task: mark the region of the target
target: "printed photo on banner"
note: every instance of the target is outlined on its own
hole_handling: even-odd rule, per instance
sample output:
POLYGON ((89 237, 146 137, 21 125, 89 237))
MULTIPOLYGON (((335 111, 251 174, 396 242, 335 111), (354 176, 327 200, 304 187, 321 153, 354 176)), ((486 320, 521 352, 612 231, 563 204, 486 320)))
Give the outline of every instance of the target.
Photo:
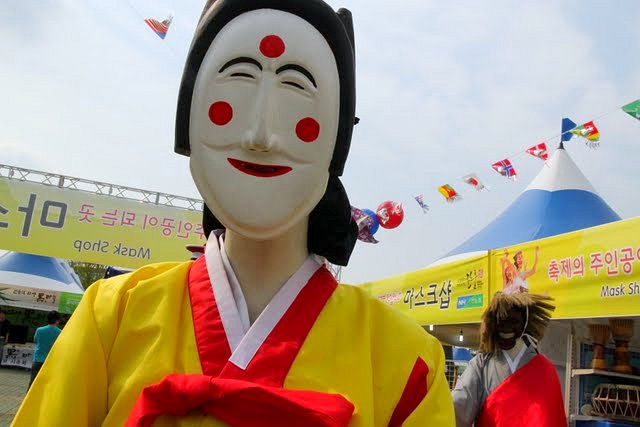
POLYGON ((511 259, 508 249, 504 248, 504 256, 500 259, 501 263, 502 281, 502 292, 506 294, 523 293, 529 292, 529 285, 527 280, 535 274, 538 266, 539 251, 539 247, 535 246, 535 258, 530 269, 525 259, 523 250, 516 250, 511 259))

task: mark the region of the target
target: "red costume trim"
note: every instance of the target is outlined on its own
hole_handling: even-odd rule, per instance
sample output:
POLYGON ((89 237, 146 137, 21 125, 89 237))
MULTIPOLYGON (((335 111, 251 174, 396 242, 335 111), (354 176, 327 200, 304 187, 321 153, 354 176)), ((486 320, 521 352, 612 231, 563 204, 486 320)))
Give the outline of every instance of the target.
POLYGON ((234 427, 255 427, 262 426, 271 427, 294 426, 317 427, 347 427, 355 407, 339 394, 331 394, 309 391, 293 390, 264 386, 239 380, 224 379, 201 375, 168 375, 160 382, 144 389, 126 423, 126 427, 151 427, 157 417, 163 415, 179 417, 198 409, 234 427))
POLYGON ((200 257, 192 266, 189 276, 189 288, 197 347, 204 375, 169 374, 158 383, 143 389, 126 423, 127 427, 149 427, 160 415, 183 416, 194 410, 199 409, 231 426, 277 426, 294 425, 318 427, 347 427, 354 410, 354 405, 341 395, 299 390, 289 390, 281 388, 294 361, 308 334, 328 300, 337 286, 337 282, 324 266, 319 268, 304 287, 259 349, 245 371, 228 361, 231 353, 206 267, 205 257, 200 257))
POLYGON ((314 274, 306 285, 301 291, 262 345, 245 370, 238 367, 229 361, 223 369, 219 377, 239 379, 276 387, 282 386, 295 359, 307 336, 325 305, 337 286, 337 282, 328 270, 323 265, 314 274))
POLYGON ((202 256, 192 264, 189 275, 189 290, 195 337, 203 373, 207 375, 217 376, 222 370, 231 355, 231 351, 215 299, 204 256, 202 256))
POLYGON ((429 371, 428 365, 422 358, 418 357, 414 365, 411 373, 398 403, 395 408, 388 425, 390 427, 400 427, 423 400, 427 394, 428 390, 427 378, 429 371))
POLYGON ((538 355, 529 362, 517 370, 498 386, 487 398, 481 413, 475 425, 479 427, 510 427, 516 424, 520 427, 566 427, 567 423, 559 380, 554 367, 543 355, 538 355))

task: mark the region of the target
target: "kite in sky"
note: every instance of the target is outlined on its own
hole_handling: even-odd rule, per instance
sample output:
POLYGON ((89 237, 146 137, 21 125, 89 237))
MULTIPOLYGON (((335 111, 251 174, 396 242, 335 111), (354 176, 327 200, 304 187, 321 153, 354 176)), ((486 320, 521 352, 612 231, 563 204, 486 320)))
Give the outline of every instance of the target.
POLYGON ((172 17, 170 14, 167 18, 160 22, 155 19, 151 18, 145 19, 144 21, 161 39, 165 38, 172 21, 172 17))
POLYGON ((623 106, 622 109, 624 112, 637 119, 640 120, 640 99, 623 106))
POLYGON ((500 161, 493 164, 492 168, 501 175, 507 178, 511 179, 515 181, 517 173, 516 173, 515 169, 511 163, 508 159, 505 159, 500 161))
POLYGON ((539 144, 531 147, 526 150, 526 152, 540 159, 545 161, 548 160, 548 153, 547 148, 545 143, 541 143, 539 144))
POLYGON ((475 173, 471 173, 473 174, 469 174, 462 177, 462 180, 466 183, 470 185, 478 191, 488 190, 488 187, 487 187, 483 184, 475 173))
POLYGON ((446 184, 439 187, 438 190, 445 198, 447 202, 455 202, 461 200, 462 198, 460 194, 456 192, 454 188, 448 184, 446 184))
POLYGON ((421 194, 419 195, 414 197, 417 202, 420 206, 425 214, 429 211, 429 206, 424 202, 424 198, 423 194, 421 194))

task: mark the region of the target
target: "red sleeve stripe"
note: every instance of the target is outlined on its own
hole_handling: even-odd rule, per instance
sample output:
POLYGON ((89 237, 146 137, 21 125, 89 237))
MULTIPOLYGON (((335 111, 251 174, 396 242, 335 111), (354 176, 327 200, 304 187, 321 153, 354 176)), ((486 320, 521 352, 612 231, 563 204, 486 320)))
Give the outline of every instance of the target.
POLYGON ((422 358, 418 357, 413 367, 412 371, 406 384, 401 397, 395 408, 388 425, 390 427, 400 427, 423 400, 428 391, 427 378, 429 371, 429 367, 422 358))

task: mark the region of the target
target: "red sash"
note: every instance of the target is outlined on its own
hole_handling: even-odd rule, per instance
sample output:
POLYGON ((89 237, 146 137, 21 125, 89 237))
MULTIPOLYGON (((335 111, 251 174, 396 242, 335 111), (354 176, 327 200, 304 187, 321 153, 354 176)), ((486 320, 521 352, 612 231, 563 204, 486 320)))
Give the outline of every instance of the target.
POLYGON ((354 407, 350 402, 340 395, 307 391, 291 390, 275 387, 264 386, 245 381, 210 377, 205 375, 168 375, 161 382, 145 388, 142 392, 133 411, 127 421, 126 427, 150 427, 158 415, 183 416, 194 410, 202 410, 207 414, 213 416, 231 426, 255 427, 260 426, 278 427, 285 426, 340 427, 347 426, 351 418, 354 407))
POLYGON ((201 257, 192 265, 189 275, 189 288, 197 347, 204 375, 170 374, 158 383, 147 387, 142 391, 127 421, 126 427, 141 427, 151 426, 156 417, 163 415, 182 416, 194 410, 201 410, 232 426, 281 426, 286 425, 323 426, 347 426, 354 410, 353 404, 340 395, 308 391, 290 390, 281 388, 292 364, 314 323, 337 286, 337 282, 326 268, 319 268, 299 294, 244 371, 228 361, 231 352, 217 307, 206 265, 205 257, 201 257))
POLYGON ((567 427, 567 421, 564 409, 560 384, 554 366, 542 355, 538 355, 511 375, 503 382, 487 397, 482 411, 475 425, 479 427, 511 427, 515 425, 522 427, 567 427))

